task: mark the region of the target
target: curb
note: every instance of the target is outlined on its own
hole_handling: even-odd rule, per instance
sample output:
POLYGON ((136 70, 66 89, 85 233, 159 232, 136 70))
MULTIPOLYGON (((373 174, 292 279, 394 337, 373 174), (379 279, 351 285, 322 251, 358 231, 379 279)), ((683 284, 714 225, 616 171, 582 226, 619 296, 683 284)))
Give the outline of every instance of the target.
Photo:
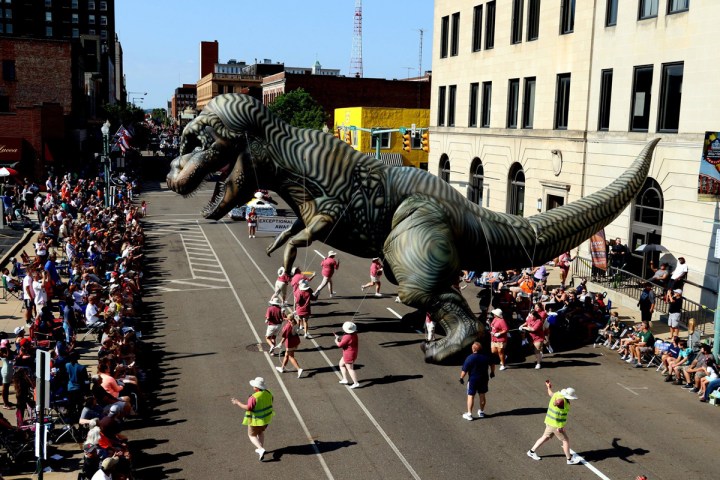
POLYGON ((29 228, 25 228, 25 233, 20 240, 13 245, 0 259, 0 267, 6 264, 10 257, 14 256, 23 246, 27 244, 28 239, 34 234, 34 230, 29 228))

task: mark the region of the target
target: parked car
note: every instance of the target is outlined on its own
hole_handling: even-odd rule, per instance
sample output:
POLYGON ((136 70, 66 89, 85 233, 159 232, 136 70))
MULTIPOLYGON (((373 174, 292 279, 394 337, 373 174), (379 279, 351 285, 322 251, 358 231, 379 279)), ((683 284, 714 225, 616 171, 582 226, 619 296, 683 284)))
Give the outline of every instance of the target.
POLYGON ((250 208, 254 207, 258 216, 277 216, 277 209, 272 205, 264 200, 254 199, 246 204, 232 209, 229 214, 230 218, 234 220, 246 220, 246 213, 249 212, 250 208))

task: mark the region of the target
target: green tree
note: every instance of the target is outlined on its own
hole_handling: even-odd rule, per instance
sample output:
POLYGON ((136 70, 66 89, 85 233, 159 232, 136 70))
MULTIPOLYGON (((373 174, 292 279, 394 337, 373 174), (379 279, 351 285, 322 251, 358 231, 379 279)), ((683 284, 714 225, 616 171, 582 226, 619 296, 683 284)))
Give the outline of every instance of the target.
POLYGON ((162 108, 154 108, 152 111, 151 116, 153 120, 163 125, 167 125, 168 121, 167 114, 166 110, 162 108))
POLYGON ((269 105, 269 109, 279 117, 294 127, 303 128, 321 129, 326 123, 327 115, 321 106, 302 88, 298 88, 277 97, 275 101, 269 105))

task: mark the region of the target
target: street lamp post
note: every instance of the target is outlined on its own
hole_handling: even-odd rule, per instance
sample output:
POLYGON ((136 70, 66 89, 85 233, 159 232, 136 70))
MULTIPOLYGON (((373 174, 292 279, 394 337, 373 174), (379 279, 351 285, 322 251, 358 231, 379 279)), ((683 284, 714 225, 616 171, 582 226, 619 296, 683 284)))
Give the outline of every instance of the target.
POLYGON ((110 205, 109 195, 110 189, 110 169, 109 146, 110 123, 107 119, 106 122, 102 125, 101 130, 103 137, 103 155, 101 160, 104 170, 104 180, 105 184, 104 191, 104 204, 106 207, 110 205))

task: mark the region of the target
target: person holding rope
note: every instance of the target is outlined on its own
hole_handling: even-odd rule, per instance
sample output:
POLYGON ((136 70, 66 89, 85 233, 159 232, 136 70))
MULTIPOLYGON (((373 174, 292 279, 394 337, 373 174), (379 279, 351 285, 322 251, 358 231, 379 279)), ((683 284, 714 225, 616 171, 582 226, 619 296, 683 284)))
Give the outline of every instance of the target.
POLYGON ((382 297, 382 294, 380 293, 381 283, 380 279, 382 275, 383 271, 383 266, 381 261, 379 257, 373 257, 370 267, 370 282, 365 284, 361 285, 361 290, 364 292, 366 288, 374 286, 375 288, 375 297, 382 297))
POLYGON ((339 269, 340 263, 335 259, 336 252, 331 249, 321 263, 321 273, 323 277, 322 281, 313 294, 313 298, 317 299, 323 288, 327 285, 331 299, 336 293, 333 288, 332 278, 336 270, 339 269))

